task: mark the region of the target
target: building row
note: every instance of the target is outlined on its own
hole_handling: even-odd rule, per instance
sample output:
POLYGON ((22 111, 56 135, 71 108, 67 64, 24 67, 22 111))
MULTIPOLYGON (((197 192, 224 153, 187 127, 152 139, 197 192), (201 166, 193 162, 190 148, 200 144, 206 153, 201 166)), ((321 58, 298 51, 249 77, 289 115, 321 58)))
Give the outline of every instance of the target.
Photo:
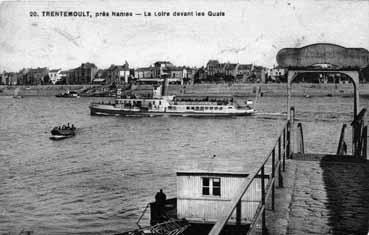
POLYGON ((33 85, 56 84, 125 84, 140 81, 144 82, 157 81, 164 78, 168 78, 169 82, 179 84, 207 81, 211 81, 213 76, 221 79, 224 77, 230 77, 245 81, 251 78, 258 82, 265 82, 268 72, 274 76, 272 72, 263 67, 250 64, 220 63, 216 60, 210 60, 205 67, 198 68, 185 66, 176 66, 168 61, 158 61, 147 67, 130 68, 127 61, 120 65, 112 65, 105 69, 99 69, 94 63, 82 63, 79 67, 68 70, 41 68, 25 68, 17 72, 6 72, 0 73, 0 83, 7 85, 33 85))

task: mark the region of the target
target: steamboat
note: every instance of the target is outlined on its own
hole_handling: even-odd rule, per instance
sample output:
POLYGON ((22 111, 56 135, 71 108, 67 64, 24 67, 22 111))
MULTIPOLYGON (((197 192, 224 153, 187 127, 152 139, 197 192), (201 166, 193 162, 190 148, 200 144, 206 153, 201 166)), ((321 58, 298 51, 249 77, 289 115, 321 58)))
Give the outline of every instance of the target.
POLYGON ((248 101, 243 106, 234 101, 234 97, 204 96, 205 97, 182 96, 171 96, 167 95, 167 80, 165 80, 164 85, 160 85, 153 88, 153 93, 151 97, 122 96, 121 90, 117 89, 117 95, 115 101, 107 103, 101 102, 94 102, 89 105, 91 115, 111 115, 134 116, 147 116, 151 117, 156 116, 183 116, 196 117, 239 116, 246 116, 254 114, 255 110, 252 106, 252 101, 248 101))

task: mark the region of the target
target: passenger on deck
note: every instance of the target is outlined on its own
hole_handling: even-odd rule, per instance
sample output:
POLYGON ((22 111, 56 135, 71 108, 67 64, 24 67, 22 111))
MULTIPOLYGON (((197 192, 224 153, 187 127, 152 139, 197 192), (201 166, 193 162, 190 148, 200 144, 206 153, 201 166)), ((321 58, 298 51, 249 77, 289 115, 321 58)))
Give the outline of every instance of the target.
POLYGON ((155 196, 155 200, 157 208, 157 214, 158 218, 157 219, 159 223, 163 222, 167 220, 167 216, 166 214, 165 207, 166 195, 164 194, 162 189, 160 189, 160 190, 155 196))
POLYGON ((160 189, 160 190, 155 196, 155 201, 159 204, 164 204, 166 199, 166 196, 162 189, 160 189))

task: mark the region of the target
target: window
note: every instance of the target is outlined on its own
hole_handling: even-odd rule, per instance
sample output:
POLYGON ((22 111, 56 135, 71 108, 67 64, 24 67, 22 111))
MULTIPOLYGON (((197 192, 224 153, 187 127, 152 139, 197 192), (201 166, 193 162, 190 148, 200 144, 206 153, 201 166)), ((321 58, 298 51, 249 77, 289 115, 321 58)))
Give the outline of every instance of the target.
POLYGON ((186 109, 189 110, 191 108, 187 106, 186 109))
POLYGON ((203 183, 202 190, 202 194, 205 195, 210 195, 210 179, 208 178, 202 178, 203 183))
POLYGON ((204 177, 202 179, 202 195, 207 195, 220 196, 221 194, 221 183, 220 178, 216 178, 204 177))

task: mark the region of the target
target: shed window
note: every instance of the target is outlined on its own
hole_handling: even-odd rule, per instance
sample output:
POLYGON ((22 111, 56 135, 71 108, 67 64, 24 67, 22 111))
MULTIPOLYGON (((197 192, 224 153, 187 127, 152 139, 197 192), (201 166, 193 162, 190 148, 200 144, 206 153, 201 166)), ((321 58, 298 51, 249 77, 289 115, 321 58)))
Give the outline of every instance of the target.
POLYGON ((202 179, 202 195, 207 195, 220 196, 221 194, 221 183, 220 178, 216 178, 204 177, 202 179))

